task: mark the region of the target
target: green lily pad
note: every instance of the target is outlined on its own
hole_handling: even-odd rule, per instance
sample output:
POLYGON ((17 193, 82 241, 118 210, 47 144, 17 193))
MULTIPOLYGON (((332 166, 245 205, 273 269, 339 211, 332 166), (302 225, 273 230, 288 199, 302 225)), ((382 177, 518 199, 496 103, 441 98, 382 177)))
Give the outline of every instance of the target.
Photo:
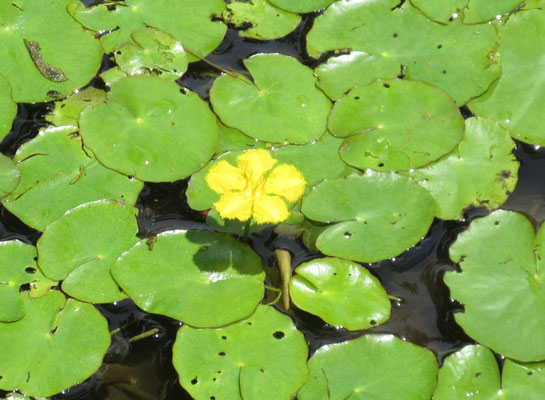
POLYGON ((246 319, 218 329, 197 329, 184 325, 179 330, 173 350, 173 363, 180 377, 180 384, 196 399, 227 399, 232 400, 253 399, 290 400, 307 379, 308 373, 307 362, 308 350, 303 334, 295 328, 292 320, 269 306, 258 306, 256 312, 246 319))
POLYGON ((239 36, 262 40, 267 40, 280 38, 290 33, 299 25, 301 18, 298 14, 290 13, 275 7, 265 0, 254 0, 250 2, 238 0, 229 3, 223 13, 223 18, 225 22, 231 24, 240 29, 239 36))
POLYGON ((315 70, 315 74, 318 78, 317 86, 325 92, 331 99, 339 99, 353 87, 359 85, 359 86, 366 85, 379 78, 384 79, 392 79, 397 77, 401 72, 401 66, 398 61, 391 58, 380 55, 373 55, 358 51, 351 52, 351 53, 329 58, 326 63, 320 64, 315 70))
POLYGON ((340 149, 341 158, 348 163, 361 169, 371 169, 388 171, 407 170, 423 166, 450 152, 463 138, 464 120, 453 100, 441 90, 422 82, 399 80, 378 80, 368 85, 355 87, 335 104, 329 118, 329 128, 331 133, 340 137, 347 137, 340 149))
POLYGON ((118 81, 127 76, 118 66, 116 66, 105 71, 99 75, 100 77, 104 82, 107 87, 110 87, 118 81))
POLYGON ((545 363, 520 363, 507 359, 504 364, 501 382, 498 364, 492 352, 484 346, 476 345, 469 345, 447 357, 444 362, 438 374, 438 383, 433 396, 433 400, 460 400, 470 398, 477 400, 494 400, 498 399, 511 400, 541 400, 545 391, 545 363))
POLYGON ((319 349, 309 361, 310 377, 298 394, 298 399, 303 400, 328 399, 334 400, 351 399, 388 399, 429 400, 436 384, 437 364, 435 357, 431 351, 406 342, 391 335, 366 335, 356 339, 342 343, 327 345, 319 349))
POLYGON ((313 314, 317 315, 330 324, 344 327, 350 330, 366 329, 387 321, 390 315, 391 305, 387 294, 378 279, 373 276, 367 269, 353 262, 336 258, 324 258, 313 260, 302 264, 297 267, 290 283, 289 293, 294 304, 298 307, 313 314))
POLYGON ((317 236, 316 247, 325 254, 363 262, 374 262, 396 256, 417 243, 425 236, 433 220, 434 210, 433 200, 428 192, 411 179, 392 173, 382 173, 370 171, 362 176, 353 173, 347 177, 324 181, 303 197, 302 212, 311 220, 328 223, 334 222, 317 236))
MULTIPOLYGON (((305 178, 308 188, 326 179, 331 179, 346 175, 357 170, 350 167, 339 158, 338 151, 342 139, 335 138, 326 132, 319 140, 302 145, 289 145, 268 149, 273 157, 278 160, 278 164, 282 163, 293 164, 300 170, 305 178)), ((217 161, 224 160, 235 166, 237 156, 242 153, 239 151, 233 151, 221 155, 191 177, 186 194, 190 207, 197 210, 205 210, 211 208, 215 202, 220 199, 220 195, 215 192, 207 185, 205 178, 209 170, 217 161)))
POLYGON ((175 80, 181 77, 187 69, 188 65, 187 55, 181 43, 169 34, 158 29, 150 27, 136 29, 131 35, 133 42, 122 43, 117 46, 114 53, 116 62, 122 71, 128 75, 151 74, 166 79, 175 80))
POLYGON ((92 305, 72 300, 67 300, 63 294, 57 291, 51 291, 45 296, 38 299, 32 299, 27 296, 22 296, 26 315, 21 320, 9 323, 0 323, 0 342, 9 346, 3 346, 0 355, 0 388, 4 390, 18 389, 32 397, 50 396, 83 381, 97 371, 110 344, 110 335, 106 319, 92 305))
POLYGON ((264 274, 259 256, 246 245, 227 235, 204 231, 171 231, 158 234, 151 248, 144 239, 120 256, 112 268, 113 276, 127 294, 145 311, 166 315, 197 327, 218 327, 245 318, 252 313, 264 295, 264 274))
POLYGON ((11 87, 7 79, 0 75, 0 142, 10 132, 12 125, 14 119, 17 113, 17 107, 16 103, 12 100, 12 92, 11 87))
POLYGON ((4 155, 0 153, 0 198, 2 198, 14 191, 18 184, 20 180, 20 171, 12 160, 4 155))
POLYGON ((464 23, 474 23, 485 22, 493 19, 498 15, 505 14, 515 9, 523 1, 519 0, 497 0, 493 1, 483 0, 451 0, 438 2, 433 0, 411 0, 412 4, 423 12, 426 16, 435 21, 443 23, 447 23, 453 14, 463 12, 463 18, 464 23))
POLYGON ((481 118, 470 118, 465 121, 466 125, 465 137, 455 150, 450 154, 426 167, 413 171, 408 175, 414 178, 425 188, 429 191, 436 203, 436 217, 443 219, 457 219, 462 218, 464 210, 472 205, 493 209, 498 207, 506 201, 508 196, 515 188, 519 163, 512 153, 515 148, 515 143, 510 137, 509 133, 500 127, 492 120, 481 118))
POLYGON ((400 8, 398 0, 373 1, 360 1, 340 0, 333 3, 321 16, 317 17, 312 28, 307 37, 307 48, 310 56, 317 57, 328 51, 346 49, 380 55, 392 59, 406 67, 403 73, 409 79, 425 81, 444 90, 460 105, 486 91, 490 85, 500 74, 499 60, 496 54, 498 38, 494 26, 488 24, 476 25, 464 25, 461 20, 457 19, 446 25, 436 23, 429 20, 407 0, 400 8))
POLYGON ((62 287, 64 292, 78 300, 95 303, 108 303, 121 300, 127 296, 120 290, 110 273, 110 268, 117 258, 137 241, 136 235, 138 231, 136 219, 137 210, 133 207, 124 204, 115 200, 99 200, 94 202, 83 204, 66 212, 61 218, 49 224, 45 229, 37 244, 39 259, 38 263, 41 269, 47 277, 63 282, 62 287))
POLYGON ((85 145, 91 149, 101 163, 124 174, 134 176, 141 180, 155 182, 172 181, 184 178, 195 172, 205 165, 214 153, 218 144, 218 130, 215 117, 207 105, 197 94, 181 88, 176 83, 156 77, 148 76, 134 76, 122 79, 114 84, 105 103, 82 112, 79 123, 80 129, 85 145))
POLYGON ((50 122, 58 127, 71 127, 73 131, 77 131, 79 116, 84 109, 88 107, 94 107, 105 102, 107 93, 104 91, 90 86, 82 90, 76 91, 65 99, 61 101, 56 101, 54 110, 50 114, 46 115, 46 121, 50 122))
MULTIPOLYGON (((106 53, 113 51, 119 44, 131 41, 131 33, 137 29, 149 26, 159 29, 171 35, 190 51, 204 57, 211 52, 221 43, 227 28, 222 22, 212 20, 212 16, 220 16, 225 7, 225 2, 221 0, 186 0, 182 1, 158 0, 151 2, 147 0, 129 0, 117 2, 113 10, 108 10, 108 4, 101 4, 87 8, 78 0, 71 3, 68 8, 69 12, 81 23, 88 28, 97 31, 111 31, 100 38, 106 53)), ((190 61, 197 61, 197 57, 192 57, 190 61)))
POLYGON ((545 73, 536 61, 545 51, 545 13, 540 9, 531 9, 510 16, 506 24, 498 28, 501 41, 499 49, 502 62, 502 75, 486 94, 470 102, 469 106, 473 112, 479 115, 490 117, 498 121, 500 125, 510 131, 511 135, 515 138, 528 143, 545 145, 545 131, 536 120, 536 115, 540 115, 545 106, 545 73))
POLYGON ((297 13, 306 13, 318 10, 326 7, 335 0, 268 0, 275 6, 290 12, 297 13))
POLYGON ((30 297, 40 297, 48 292, 50 287, 57 283, 51 281, 44 277, 36 265, 36 247, 14 240, 0 242, 0 302, 2 306, 0 309, 0 321, 5 322, 20 320, 25 314, 22 297, 27 294, 20 294, 20 289, 21 285, 30 283, 31 290, 30 297), (38 291, 34 288, 38 285, 43 287, 44 291, 38 291))
POLYGON ((25 223, 34 228, 42 231, 47 224, 59 218, 68 210, 81 204, 100 199, 121 199, 128 205, 134 204, 143 186, 142 182, 128 178, 114 171, 105 168, 87 152, 82 149, 81 139, 70 134, 74 128, 68 126, 61 128, 52 127, 41 131, 37 137, 21 146, 18 150, 14 158, 21 173, 21 180, 15 191, 2 200, 3 205, 25 223))
POLYGON ((2 45, 0 49, 0 71, 9 81, 13 90, 13 99, 17 102, 39 102, 61 97, 86 84, 95 76, 100 66, 103 53, 99 41, 93 37, 93 33, 84 29, 70 15, 65 8, 71 0, 60 0, 53 2, 46 0, 15 0, 0 3, 0 41, 2 45))
POLYGON ((532 224, 521 214, 510 211, 498 210, 486 217, 474 220, 466 231, 460 234, 450 249, 450 258, 461 266, 461 272, 447 272, 444 279, 450 289, 451 297, 464 305, 465 312, 455 313, 455 319, 469 336, 500 354, 521 361, 539 361, 545 359, 545 295, 541 288, 545 279, 545 269, 543 265, 545 258, 545 228, 541 227, 536 238, 532 224))
POLYGON ((264 143, 259 141, 244 134, 238 130, 234 128, 228 127, 218 121, 218 125, 220 134, 218 147, 216 152, 217 156, 230 151, 247 150, 259 147, 263 147, 264 143))
POLYGON ((216 79, 210 91, 210 99, 214 109, 224 124, 238 129, 247 135, 260 140, 271 142, 307 143, 319 138, 326 129, 327 117, 331 107, 331 101, 315 86, 316 80, 311 69, 301 64, 294 58, 279 54, 259 54, 244 60, 244 64, 253 77, 254 84, 240 75, 236 77, 226 74, 216 79))

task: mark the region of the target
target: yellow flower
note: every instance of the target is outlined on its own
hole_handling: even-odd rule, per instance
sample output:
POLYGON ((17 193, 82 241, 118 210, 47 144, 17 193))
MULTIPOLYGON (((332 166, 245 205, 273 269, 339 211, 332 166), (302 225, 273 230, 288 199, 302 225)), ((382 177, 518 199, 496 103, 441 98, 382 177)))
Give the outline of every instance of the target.
POLYGON ((286 164, 274 165, 278 162, 265 150, 260 149, 246 151, 237 157, 237 167, 235 167, 223 159, 212 166, 206 177, 206 181, 211 189, 221 195, 220 200, 213 204, 223 219, 237 219, 241 221, 247 221, 253 217, 258 224, 277 223, 286 220, 290 214, 286 202, 294 202, 302 196, 306 183, 302 174, 294 165, 286 164))

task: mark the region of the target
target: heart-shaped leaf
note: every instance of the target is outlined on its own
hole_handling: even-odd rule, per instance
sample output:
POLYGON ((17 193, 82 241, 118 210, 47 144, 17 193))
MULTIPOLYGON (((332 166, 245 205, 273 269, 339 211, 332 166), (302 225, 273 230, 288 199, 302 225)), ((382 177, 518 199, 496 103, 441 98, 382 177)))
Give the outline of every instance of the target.
POLYGON ((187 326, 180 327, 173 350, 173 363, 180 377, 180 384, 196 399, 227 399, 238 400, 247 399, 280 400, 290 400, 307 379, 308 369, 306 364, 308 353, 307 344, 301 332, 296 329, 291 319, 268 306, 259 306, 254 314, 246 319, 218 329, 197 329, 187 326))
POLYGON ((459 263, 462 272, 447 272, 444 279, 450 289, 452 298, 462 303, 466 311, 455 314, 456 321, 469 336, 500 354, 521 361, 537 361, 545 359, 545 295, 541 288, 545 279, 545 269, 543 265, 545 258, 545 228, 541 228, 536 237, 533 226, 523 215, 510 211, 498 210, 483 218, 474 220, 466 231, 460 234, 450 249, 450 256, 453 261, 459 263))
POLYGON ((313 260, 299 265, 295 270, 295 274, 291 280, 289 292, 292 300, 296 306, 320 317, 329 324, 345 327, 350 330, 366 329, 387 321, 389 317, 391 308, 390 301, 386 292, 378 280, 368 270, 356 263, 336 258, 324 258, 313 260))
POLYGON ((112 273, 115 279, 127 294, 145 311, 166 315, 197 327, 218 327, 245 318, 251 314, 264 295, 264 274, 259 256, 247 246, 227 235, 204 231, 169 231, 157 235, 152 244, 144 240, 139 242, 120 257, 112 267, 112 273))

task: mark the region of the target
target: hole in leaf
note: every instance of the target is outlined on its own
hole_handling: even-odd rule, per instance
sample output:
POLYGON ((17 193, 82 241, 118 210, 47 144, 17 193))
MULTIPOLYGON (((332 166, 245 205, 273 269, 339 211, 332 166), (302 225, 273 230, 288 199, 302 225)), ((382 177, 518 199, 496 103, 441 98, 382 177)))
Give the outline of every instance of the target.
POLYGON ((386 83, 385 84, 384 82, 383 87, 387 88, 390 88, 390 85, 386 83))
POLYGON ((224 335, 220 337, 223 339, 224 340, 228 339, 227 338, 227 336, 224 335))
POLYGON ((273 337, 277 339, 281 339, 285 336, 284 332, 280 331, 276 331, 273 335, 273 337))
POLYGON ((375 320, 371 320, 369 321, 370 325, 372 325, 373 326, 377 324, 375 320))
POLYGON ((195 378, 191 380, 191 384, 194 385, 196 385, 198 382, 198 380, 196 376, 195 378))
POLYGON ((36 269, 31 267, 27 267, 26 269, 25 267, 25 272, 29 274, 34 274, 36 271, 36 269))
POLYGON ((395 32, 393 35, 394 38, 397 38, 398 36, 397 32, 396 34, 395 32))
POLYGON ((528 376, 532 376, 533 374, 532 370, 531 372, 530 370, 527 374, 528 376))
POLYGON ((359 96, 355 96, 354 98, 355 100, 359 100, 361 98, 359 96))
POLYGON ((495 221, 494 224, 494 225, 498 226, 496 225, 499 225, 500 222, 499 221, 495 221))
POLYGON ((25 292, 29 291, 31 287, 30 283, 25 283, 27 284, 22 284, 19 289, 19 292, 25 292))
POLYGON ((437 49, 441 49, 443 47, 442 44, 439 44, 437 47, 437 49))
POLYGON ((448 72, 445 70, 443 70, 442 73, 445 74, 448 72))
POLYGON ((56 326, 47 334, 51 336, 55 334, 58 328, 58 326, 56 326))
POLYGON ((265 372, 264 369, 260 369, 260 372, 263 373, 265 372))
POLYGON ((215 400, 216 399, 213 395, 212 397, 211 395, 210 400, 215 400))
POLYGON ((378 167, 384 167, 384 162, 383 164, 382 162, 378 164, 378 167))
POLYGON ((218 355, 220 356, 224 356, 227 354, 224 352, 219 352, 218 355))
POLYGON ((347 238, 351 238, 352 234, 351 233, 347 231, 347 232, 344 233, 344 236, 347 238))
POLYGON ((475 375, 475 377, 478 377, 482 375, 482 372, 477 372, 475 375))
POLYGON ((252 326, 252 322, 247 322, 248 327, 249 326, 252 326))
POLYGON ((36 256, 32 258, 34 259, 32 260, 37 261, 38 259, 38 257, 36 256))

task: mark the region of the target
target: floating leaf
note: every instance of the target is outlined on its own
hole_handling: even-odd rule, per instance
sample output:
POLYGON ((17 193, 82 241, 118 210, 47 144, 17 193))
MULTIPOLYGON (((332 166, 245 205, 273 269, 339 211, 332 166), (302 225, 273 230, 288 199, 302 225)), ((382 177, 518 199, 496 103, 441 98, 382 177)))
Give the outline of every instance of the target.
POLYGON ((329 324, 342 326, 350 330, 366 329, 387 321, 389 317, 391 308, 390 301, 386 292, 378 280, 367 269, 353 262, 336 258, 324 258, 313 260, 299 265, 295 270, 295 274, 291 280, 289 292, 292 300, 296 306, 320 317, 329 324))
POLYGON ((127 294, 145 311, 166 315, 196 327, 212 327, 221 326, 246 317, 252 313, 264 294, 264 274, 259 256, 247 246, 227 235, 204 231, 171 231, 158 234, 152 247, 144 240, 139 242, 120 257, 112 268, 113 276, 127 294))
POLYGON ((344 161, 361 169, 368 168, 387 171, 406 170, 423 166, 450 152, 463 139, 464 125, 463 118, 453 100, 439 89, 422 82, 399 80, 378 80, 368 85, 355 87, 335 104, 329 118, 329 128, 331 133, 340 137, 347 137, 341 146, 340 153, 344 161))
POLYGON ((25 223, 38 230, 43 230, 47 224, 59 218, 68 210, 81 204, 100 199, 121 199, 130 205, 134 204, 143 185, 140 181, 128 178, 114 171, 105 168, 87 152, 83 151, 81 140, 76 136, 70 135, 73 128, 69 126, 61 128, 52 127, 41 131, 37 137, 26 143, 19 148, 14 158, 21 173, 21 180, 15 191, 2 200, 3 205, 25 223))
POLYGON ((167 79, 175 80, 181 77, 188 67, 188 63, 187 56, 182 44, 169 34, 158 29, 150 27, 136 29, 131 35, 133 42, 122 43, 117 46, 114 53, 116 62, 122 71, 128 75, 137 75, 147 73, 167 79))
POLYGON ((182 1, 158 0, 151 2, 147 0, 129 0, 116 3, 112 11, 108 11, 109 4, 101 4, 88 8, 78 1, 73 1, 68 8, 70 13, 85 26, 96 31, 110 31, 100 39, 106 53, 111 52, 120 44, 131 41, 131 34, 134 30, 150 26, 161 30, 171 35, 188 49, 202 57, 214 50, 221 43, 226 31, 226 26, 221 22, 213 20, 212 16, 220 16, 225 7, 225 2, 221 0, 186 0, 182 1))
POLYGON ((66 6, 72 0, 60 0, 53 2, 46 0, 16 0, 0 3, 0 41, 2 45, 0 49, 0 59, 4 60, 0 67, 0 71, 11 83, 14 100, 18 102, 39 102, 61 97, 88 83, 99 69, 103 53, 99 42, 93 36, 92 32, 86 31, 67 13, 66 6))
POLYGON ((478 115, 488 116, 498 121, 501 126, 509 130, 513 137, 528 143, 545 145, 545 132, 536 120, 536 116, 540 114, 545 106, 545 74, 537 61, 545 51, 545 13, 540 9, 531 9, 510 16, 506 24, 499 27, 501 43, 499 50, 502 62, 502 75, 486 94, 469 102, 469 108, 478 115))
POLYGON ((250 2, 238 0, 229 3, 223 14, 224 21, 240 29, 239 36, 262 40, 267 40, 280 38, 290 33, 299 25, 301 18, 299 15, 284 11, 271 5, 267 0, 254 0, 250 2))
POLYGON ((338 99, 341 97, 353 87, 359 85, 366 85, 379 78, 386 79, 392 79, 397 77, 401 72, 401 66, 398 61, 391 58, 380 55, 373 55, 358 51, 351 52, 351 53, 329 58, 326 63, 320 64, 315 70, 315 74, 318 78, 317 86, 323 90, 331 99, 338 99))
POLYGON ((10 158, 5 156, 0 153, 0 198, 2 198, 14 191, 18 184, 20 180, 20 171, 10 158))
POLYGON ((497 361, 492 352, 484 346, 476 345, 469 345, 446 358, 439 372, 438 383, 433 396, 433 400, 460 400, 470 398, 477 400, 494 400, 498 399, 511 400, 541 400, 545 391, 545 363, 523 364, 507 359, 503 367, 502 383, 500 383, 500 374, 497 361))
POLYGON ((423 12, 426 16, 435 21, 443 23, 447 23, 455 13, 463 12, 462 20, 466 23, 474 23, 485 22, 495 18, 498 15, 508 13, 517 7, 523 1, 519 0, 497 0, 493 1, 483 0, 451 0, 439 2, 432 0, 413 0, 412 4, 423 12))
POLYGON ((176 83, 155 77, 147 76, 126 77, 114 84, 105 103, 94 108, 85 110, 80 117, 80 132, 86 146, 92 150, 100 162, 110 168, 145 181, 157 182, 178 180, 188 176, 205 165, 214 153, 218 143, 218 130, 215 117, 207 105, 197 94, 179 87, 176 83))
MULTIPOLYGON (((50 283, 56 284, 46 279, 36 265, 36 247, 14 240, 0 242, 0 305, 0 321, 15 321, 20 319, 24 316, 25 312, 23 308, 23 300, 20 291, 21 285, 31 283, 31 288, 36 285, 44 284, 48 285, 45 292, 49 291, 50 283)), ((46 293, 35 293, 34 290, 30 297, 39 297, 46 293)))
POLYGON ((366 335, 351 341, 324 346, 317 351, 309 361, 310 377, 298 394, 298 399, 303 400, 328 399, 335 400, 350 399, 386 399, 429 400, 436 384, 437 363, 433 354, 428 350, 404 341, 392 335, 366 335))
POLYGON ((269 0, 272 4, 282 9, 295 13, 306 13, 318 10, 326 7, 334 1, 334 0, 276 0, 269 0))
POLYGON ((247 150, 260 147, 264 147, 264 143, 245 135, 237 129, 225 126, 225 125, 218 121, 218 125, 220 134, 219 139, 219 144, 217 149, 216 154, 220 155, 228 151, 247 150))
POLYGON ((450 249, 450 258, 461 266, 461 272, 447 272, 444 279, 449 287, 452 298, 464 304, 465 312, 455 313, 455 319, 469 336, 500 354, 521 361, 537 361, 545 359, 545 314, 543 310, 545 302, 545 294, 541 289, 545 276, 543 265, 545 258, 545 228, 541 228, 536 237, 531 223, 521 214, 509 211, 498 210, 483 218, 474 220, 466 231, 460 234, 450 249))
POLYGON ((492 120, 480 118, 470 118, 466 121, 466 130, 464 139, 452 153, 426 167, 413 171, 409 175, 417 180, 425 188, 430 192, 436 203, 436 217, 443 219, 457 219, 462 218, 464 210, 470 206, 484 206, 490 209, 497 208, 506 201, 508 196, 515 188, 519 163, 512 154, 516 144, 511 139, 508 132, 502 129, 492 120))
POLYGON ((303 198, 302 211, 308 219, 321 222, 338 222, 328 226, 317 238, 316 247, 325 254, 363 262, 373 262, 396 256, 415 244, 425 236, 433 220, 434 206, 431 196, 413 180, 393 173, 369 172, 362 176, 353 173, 347 177, 324 181, 303 198))
POLYGON ((117 258, 137 241, 136 235, 138 231, 136 219, 137 209, 114 200, 101 200, 84 204, 66 212, 61 218, 49 224, 45 229, 37 244, 39 256, 39 266, 46 276, 59 281, 63 280, 62 287, 64 292, 73 297, 83 301, 95 303, 108 303, 118 301, 126 297, 120 290, 110 273, 110 268, 117 258))
POLYGON ((180 384, 196 399, 236 399, 291 400, 308 376, 307 360, 308 350, 303 334, 296 329, 291 319, 268 306, 258 306, 256 312, 246 319, 218 329, 197 329, 187 326, 180 327, 173 350, 173 363, 180 377, 180 384))
POLYGON ((360 1, 340 0, 333 3, 322 15, 317 17, 312 28, 307 37, 307 48, 310 55, 316 57, 330 50, 348 49, 380 55, 394 60, 407 67, 403 73, 408 79, 421 80, 443 89, 461 105, 471 98, 484 93, 500 73, 499 61, 496 56, 497 36, 494 26, 486 24, 478 25, 465 25, 458 18, 447 25, 435 23, 429 20, 407 1, 398 8, 399 0, 373 1, 360 1))
MULTIPOLYGON (((319 140, 302 145, 288 145, 270 149, 271 155, 281 163, 293 164, 301 171, 309 187, 327 179, 331 179, 346 175, 357 170, 350 167, 339 158, 338 151, 342 139, 335 138, 326 132, 319 140)), ((211 208, 220 197, 216 192, 212 191, 205 181, 205 177, 212 166, 223 159, 233 165, 236 164, 236 159, 240 152, 234 151, 222 155, 192 176, 186 193, 190 207, 197 210, 205 210, 211 208)))
POLYGON ((82 90, 75 92, 63 100, 55 103, 55 107, 51 114, 46 115, 46 121, 50 122, 58 127, 71 127, 73 131, 77 131, 78 127, 78 120, 81 113, 86 107, 94 107, 105 102, 107 93, 104 91, 90 86, 82 90))
POLYGON ((0 389, 7 390, 18 389, 32 397, 50 396, 83 381, 97 371, 110 344, 110 336, 106 319, 91 305, 72 300, 68 300, 59 291, 51 291, 45 296, 38 299, 32 299, 27 296, 22 296, 26 315, 21 320, 9 323, 0 323, 0 341, 2 345, 0 355, 0 389))
POLYGON ((244 60, 244 64, 253 77, 255 84, 241 76, 237 77, 226 74, 216 79, 210 91, 210 99, 214 109, 224 124, 238 129, 247 135, 263 141, 274 142, 307 143, 319 138, 326 129, 327 117, 331 107, 329 99, 315 86, 316 80, 311 69, 301 64, 294 58, 279 54, 259 54, 244 60))
POLYGON ((12 100, 12 92, 11 87, 8 81, 0 74, 0 141, 10 132, 12 125, 13 120, 17 113, 17 107, 16 103, 12 100))

